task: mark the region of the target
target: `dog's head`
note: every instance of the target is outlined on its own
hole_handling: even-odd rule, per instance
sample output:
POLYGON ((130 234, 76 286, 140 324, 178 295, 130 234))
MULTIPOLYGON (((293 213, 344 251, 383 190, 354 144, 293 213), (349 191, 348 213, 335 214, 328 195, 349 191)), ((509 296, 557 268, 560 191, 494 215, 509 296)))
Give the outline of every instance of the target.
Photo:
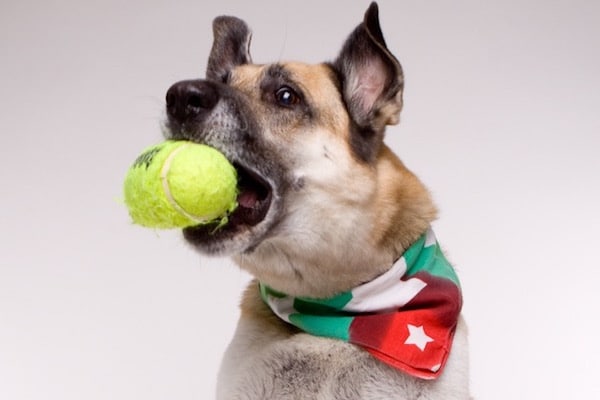
POLYGON ((236 261, 266 284, 292 295, 326 296, 368 280, 388 267, 403 250, 425 230, 435 213, 426 190, 383 143, 385 126, 398 123, 402 102, 403 76, 400 64, 387 48, 379 23, 377 6, 374 2, 366 12, 364 20, 349 36, 335 61, 316 65, 292 62, 257 65, 252 63, 249 51, 251 33, 245 22, 233 17, 219 17, 213 22, 214 41, 207 68, 206 79, 177 82, 167 93, 167 136, 172 139, 182 139, 205 143, 222 151, 237 169, 240 178, 238 208, 230 217, 227 225, 215 230, 214 226, 188 228, 183 231, 187 241, 204 253, 233 256, 236 261))

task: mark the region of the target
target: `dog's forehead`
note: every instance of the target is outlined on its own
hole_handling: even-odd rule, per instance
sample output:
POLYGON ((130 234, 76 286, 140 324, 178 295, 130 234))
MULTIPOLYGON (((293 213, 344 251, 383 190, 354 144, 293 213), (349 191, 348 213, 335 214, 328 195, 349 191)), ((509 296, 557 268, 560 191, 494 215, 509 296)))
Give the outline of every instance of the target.
POLYGON ((261 65, 253 64, 247 64, 241 65, 235 68, 231 76, 230 84, 235 87, 249 89, 258 87, 262 83, 270 81, 278 81, 283 85, 287 83, 296 85, 307 95, 314 98, 325 98, 339 95, 339 90, 336 76, 332 69, 326 64, 310 64, 298 62, 281 62, 283 63, 265 64, 261 65))
POLYGON ((338 92, 336 83, 336 77, 331 68, 325 64, 308 64, 297 62, 289 62, 281 65, 282 74, 297 83, 313 96, 317 96, 320 94, 329 95, 333 92, 338 92))

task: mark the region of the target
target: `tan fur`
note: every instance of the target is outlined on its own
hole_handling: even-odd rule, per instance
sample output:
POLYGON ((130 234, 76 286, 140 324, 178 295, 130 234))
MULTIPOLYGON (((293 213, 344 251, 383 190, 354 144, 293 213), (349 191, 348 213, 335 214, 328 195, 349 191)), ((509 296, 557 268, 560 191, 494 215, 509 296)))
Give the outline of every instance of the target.
POLYGON ((384 146, 378 161, 378 172, 377 176, 378 190, 377 200, 373 205, 373 209, 377 214, 377 222, 374 227, 373 237, 383 250, 393 248, 399 255, 417 239, 436 217, 437 211, 427 190, 413 173, 409 171, 397 157, 388 147, 384 146), (400 223, 391 223, 391 221, 400 221, 400 223))
MULTIPOLYGON (((348 117, 344 109, 340 94, 334 84, 331 71, 323 64, 311 65, 297 62, 280 63, 291 75, 305 93, 310 94, 307 100, 319 111, 319 125, 331 133, 343 135, 347 134, 348 117)), ((270 113, 261 113, 260 89, 258 84, 269 65, 246 64, 239 66, 233 70, 230 85, 238 89, 247 95, 255 105, 259 114, 267 118, 270 113)), ((299 126, 288 126, 285 135, 290 136, 298 133, 293 128, 303 128, 299 126)), ((347 137, 343 138, 347 143, 347 137)))

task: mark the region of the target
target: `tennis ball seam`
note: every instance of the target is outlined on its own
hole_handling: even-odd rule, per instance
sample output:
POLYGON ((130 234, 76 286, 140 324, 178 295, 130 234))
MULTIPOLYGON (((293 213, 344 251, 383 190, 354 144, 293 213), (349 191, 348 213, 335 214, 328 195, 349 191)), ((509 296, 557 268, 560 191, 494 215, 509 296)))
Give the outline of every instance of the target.
POLYGON ((203 218, 193 214, 184 209, 176 200, 173 195, 170 186, 168 179, 168 175, 172 161, 179 152, 189 146, 189 144, 185 143, 172 150, 164 162, 160 173, 160 177, 163 189, 166 197, 171 206, 178 212, 192 221, 200 224, 208 222, 215 218, 214 216, 205 217, 203 218))

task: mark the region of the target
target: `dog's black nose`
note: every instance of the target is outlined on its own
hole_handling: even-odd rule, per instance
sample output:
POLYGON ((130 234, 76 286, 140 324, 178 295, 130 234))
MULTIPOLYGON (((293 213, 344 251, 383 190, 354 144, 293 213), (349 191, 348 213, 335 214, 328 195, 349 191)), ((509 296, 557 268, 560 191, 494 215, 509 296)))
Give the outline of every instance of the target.
POLYGON ((200 118, 207 114, 214 108, 218 101, 219 97, 214 85, 209 82, 202 80, 189 80, 176 83, 169 88, 166 95, 166 105, 168 117, 180 123, 200 118))

